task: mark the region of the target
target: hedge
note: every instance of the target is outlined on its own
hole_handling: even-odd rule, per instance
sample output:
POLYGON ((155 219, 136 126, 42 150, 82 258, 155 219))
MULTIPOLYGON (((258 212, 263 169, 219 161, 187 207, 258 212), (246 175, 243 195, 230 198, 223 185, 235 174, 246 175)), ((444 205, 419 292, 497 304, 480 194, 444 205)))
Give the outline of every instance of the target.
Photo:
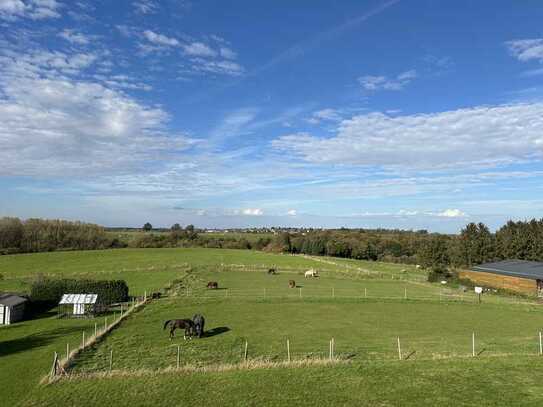
POLYGON ((109 304, 128 300, 128 286, 124 280, 87 280, 65 279, 42 279, 33 283, 31 287, 30 298, 33 303, 47 305, 57 305, 64 294, 97 294, 97 304, 109 304))

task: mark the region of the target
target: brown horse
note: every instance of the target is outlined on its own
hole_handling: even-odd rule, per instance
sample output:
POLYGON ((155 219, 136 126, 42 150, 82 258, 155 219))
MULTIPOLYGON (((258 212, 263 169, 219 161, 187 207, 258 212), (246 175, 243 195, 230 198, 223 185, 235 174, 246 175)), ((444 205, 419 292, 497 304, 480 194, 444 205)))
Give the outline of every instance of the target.
POLYGON ((277 273, 277 272, 275 268, 270 268, 269 270, 268 268, 267 274, 272 275, 278 274, 277 273))
POLYGON ((187 337, 192 338, 192 334, 195 329, 195 325, 193 321, 189 319, 179 319, 175 320, 169 320, 164 323, 164 330, 169 324, 170 330, 170 340, 174 339, 174 333, 177 328, 184 329, 184 339, 186 340, 187 337))
POLYGON ((210 289, 218 289, 218 283, 213 281, 207 283, 207 288, 210 289))
POLYGON ((295 288, 296 286, 296 284, 294 280, 289 280, 288 285, 289 283, 289 288, 295 288))

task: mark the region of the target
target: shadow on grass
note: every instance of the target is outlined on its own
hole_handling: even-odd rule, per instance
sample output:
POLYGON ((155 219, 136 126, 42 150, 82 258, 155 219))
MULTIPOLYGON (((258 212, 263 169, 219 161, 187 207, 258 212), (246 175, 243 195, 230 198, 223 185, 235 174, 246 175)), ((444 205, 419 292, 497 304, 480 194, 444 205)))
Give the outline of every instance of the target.
POLYGON ((231 330, 227 327, 217 327, 206 331, 203 336, 204 337, 211 337, 225 333, 231 330))
POLYGON ((38 333, 15 339, 0 342, 0 357, 25 351, 39 347, 46 346, 60 337, 72 334, 72 333, 81 331, 81 327, 66 327, 38 333))

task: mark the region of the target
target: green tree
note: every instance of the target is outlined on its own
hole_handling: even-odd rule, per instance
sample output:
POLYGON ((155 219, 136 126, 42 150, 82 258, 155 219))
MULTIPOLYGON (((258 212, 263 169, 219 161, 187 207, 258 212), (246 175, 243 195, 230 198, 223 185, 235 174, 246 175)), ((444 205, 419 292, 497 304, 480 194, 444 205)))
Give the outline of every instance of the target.
POLYGON ((153 228, 152 224, 148 222, 144 224, 143 229, 143 230, 147 232, 152 230, 153 228))

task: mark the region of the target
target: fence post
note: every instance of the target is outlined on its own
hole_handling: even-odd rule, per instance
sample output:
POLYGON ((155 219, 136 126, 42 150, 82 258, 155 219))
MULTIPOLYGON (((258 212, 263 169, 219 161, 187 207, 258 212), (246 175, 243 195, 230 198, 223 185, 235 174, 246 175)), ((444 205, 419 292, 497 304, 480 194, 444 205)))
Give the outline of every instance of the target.
POLYGON ((398 354, 399 360, 402 360, 401 346, 400 339, 398 336, 397 340, 398 350, 398 354))
POLYGON ((110 352, 109 368, 110 373, 112 369, 113 355, 113 349, 111 349, 110 352))
POLYGON ((266 288, 264 288, 264 298, 266 298, 266 288))
POLYGON ((107 329, 107 316, 105 317, 104 326, 104 333, 107 329))
POLYGON ((68 361, 70 352, 69 351, 69 343, 67 343, 66 346, 66 361, 68 361))
POLYGON ((96 340, 97 334, 97 324, 95 321, 94 330, 94 336, 96 340))
POLYGON ((539 335, 539 354, 542 355, 543 355, 543 342, 542 333, 540 330, 539 335))
POLYGON ((84 350, 85 346, 85 333, 83 330, 82 337, 82 347, 84 350))
POLYGON ((58 356, 57 352, 54 352, 54 358, 53 363, 50 374, 50 378, 54 378, 56 375, 57 366, 58 362, 58 356))
POLYGON ((179 369, 180 365, 180 345, 177 345, 177 369, 179 369))
POLYGON ((475 334, 473 331, 472 336, 472 356, 475 357, 475 334))
POLYGON ((404 299, 407 299, 407 288, 404 288, 404 299))
POLYGON ((367 298, 367 288, 364 288, 364 298, 367 298))
POLYGON ((299 298, 302 298, 302 289, 300 286, 299 291, 299 298))
POLYGON ((245 344, 244 359, 246 361, 247 361, 248 351, 248 341, 246 340, 245 344))
POLYGON ((329 360, 332 360, 332 340, 330 340, 329 343, 329 360))
POLYGON ((287 339, 287 352, 288 362, 292 361, 291 360, 290 349, 290 345, 288 337, 287 339))

